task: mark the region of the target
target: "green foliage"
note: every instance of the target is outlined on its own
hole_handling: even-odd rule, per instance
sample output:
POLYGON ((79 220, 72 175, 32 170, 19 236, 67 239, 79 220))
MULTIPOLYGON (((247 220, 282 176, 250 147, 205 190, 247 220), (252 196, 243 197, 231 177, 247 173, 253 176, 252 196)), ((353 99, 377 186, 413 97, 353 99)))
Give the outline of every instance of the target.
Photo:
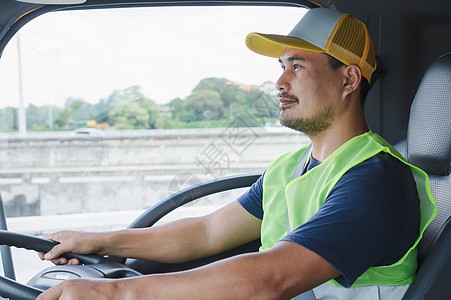
POLYGON ((54 118, 54 125, 55 129, 60 130, 69 128, 69 114, 67 109, 62 109, 55 117, 57 118, 54 118))
POLYGON ((192 93, 186 100, 180 103, 181 107, 177 111, 179 112, 173 116, 180 120, 184 122, 201 121, 210 119, 213 120, 218 120, 223 119, 224 115, 224 109, 220 94, 216 91, 212 90, 197 90, 192 93))
POLYGON ((49 115, 53 113, 54 107, 49 106, 45 106, 39 107, 32 104, 29 104, 28 108, 26 109, 27 129, 31 131, 45 131, 50 129, 49 124, 49 115))
POLYGON ((0 110, 0 130, 6 132, 13 131, 17 130, 17 108, 10 107, 6 107, 6 108, 0 110))
MULTIPOLYGON (((193 90, 191 95, 185 99, 177 98, 167 104, 159 106, 152 100, 146 97, 139 86, 132 86, 123 90, 115 90, 108 98, 100 100, 97 104, 91 104, 80 98, 67 98, 63 107, 49 106, 40 107, 30 104, 27 110, 27 123, 29 131, 42 131, 49 130, 49 116, 53 116, 53 130, 70 130, 90 124, 96 124, 120 130, 125 129, 187 128, 207 128, 237 126, 264 126, 266 121, 273 122, 278 119, 279 110, 277 101, 274 95, 266 94, 258 88, 235 83, 223 78, 205 78, 193 90)), ((0 109, 0 131, 16 131, 17 108, 9 108, 0 109)))
POLYGON ((110 118, 114 125, 115 129, 143 129, 148 128, 149 124, 149 116, 146 111, 138 105, 134 103, 123 103, 116 106, 111 110, 110 114, 110 118))
POLYGON ((154 101, 145 97, 141 92, 139 86, 133 86, 123 90, 115 91, 109 98, 107 103, 110 108, 108 115, 111 123, 116 129, 154 129, 160 127, 159 115, 159 111, 158 107, 154 101))
MULTIPOLYGON (((176 126, 193 128, 200 127, 204 124, 212 124, 206 121, 232 120, 244 112, 248 114, 248 120, 249 126, 262 126, 268 121, 276 121, 279 111, 277 102, 275 97, 264 93, 257 88, 238 84, 231 82, 226 79, 214 78, 206 78, 201 81, 193 90, 192 94, 185 100, 178 98, 171 101, 170 105, 173 110, 171 123, 166 121, 165 126, 176 124, 175 120, 181 121, 176 126)), ((212 122, 214 127, 220 127, 223 122, 212 122)))
POLYGON ((185 122, 175 119, 168 118, 166 117, 162 117, 161 122, 162 120, 162 128, 169 129, 192 128, 223 128, 227 127, 229 123, 228 120, 207 120, 197 121, 185 122))

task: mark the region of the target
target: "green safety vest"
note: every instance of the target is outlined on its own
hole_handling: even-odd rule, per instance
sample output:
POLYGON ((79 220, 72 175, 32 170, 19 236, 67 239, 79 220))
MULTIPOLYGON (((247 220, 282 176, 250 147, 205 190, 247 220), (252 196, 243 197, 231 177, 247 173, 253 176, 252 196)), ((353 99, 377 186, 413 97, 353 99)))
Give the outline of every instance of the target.
MULTIPOLYGON (((293 173, 299 161, 306 150, 307 146, 299 150, 291 152, 281 156, 272 163, 265 173, 263 180, 263 200, 262 204, 264 213, 261 229, 261 240, 262 244, 260 251, 268 250, 287 234, 287 217, 291 228, 296 228, 308 221, 319 209, 330 192, 339 180, 349 169, 383 151, 392 155, 410 167, 416 183, 419 197, 421 214, 419 236, 413 245, 400 260, 391 265, 385 266, 372 267, 360 276, 352 286, 387 285, 402 285, 411 283, 415 275, 417 267, 417 246, 425 229, 435 217, 437 209, 436 204, 431 192, 428 176, 424 171, 408 163, 394 148, 378 135, 370 131, 362 135, 353 138, 341 146, 319 165, 298 178, 292 179, 293 173)), ((335 286, 342 286, 332 279, 329 283, 335 286)))

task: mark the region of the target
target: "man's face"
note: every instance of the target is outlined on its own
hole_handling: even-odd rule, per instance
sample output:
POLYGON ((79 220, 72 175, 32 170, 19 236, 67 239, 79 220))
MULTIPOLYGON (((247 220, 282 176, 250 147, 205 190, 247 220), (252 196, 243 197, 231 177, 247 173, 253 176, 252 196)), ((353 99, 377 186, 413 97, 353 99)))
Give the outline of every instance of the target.
POLYGON ((280 118, 281 124, 288 127, 305 133, 310 136, 314 136, 322 132, 331 126, 338 111, 338 106, 342 95, 343 77, 342 73, 338 70, 334 70, 329 66, 327 56, 324 54, 287 47, 281 55, 279 60, 281 64, 283 72, 276 84, 279 94, 280 118))

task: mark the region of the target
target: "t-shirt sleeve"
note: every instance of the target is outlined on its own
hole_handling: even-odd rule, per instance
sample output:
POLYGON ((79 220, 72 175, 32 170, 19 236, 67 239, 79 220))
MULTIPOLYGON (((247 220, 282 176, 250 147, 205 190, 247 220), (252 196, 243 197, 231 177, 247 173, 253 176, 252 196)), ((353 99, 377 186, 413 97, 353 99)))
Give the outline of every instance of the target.
POLYGON ((257 218, 263 219, 262 199, 263 195, 263 181, 264 173, 251 187, 249 190, 238 198, 238 202, 251 214, 257 218))
MULTIPOLYGON (((335 267, 342 275, 335 279, 344 287, 350 287, 360 275, 373 266, 389 265, 399 260, 411 246, 418 236, 419 220, 419 202, 414 182, 412 177, 407 180, 398 172, 385 162, 386 158, 379 157, 365 162, 352 168, 343 176, 332 190, 319 210, 311 219, 287 235, 282 240, 294 242, 318 254, 335 267)), ((407 176, 412 174, 407 166, 407 176)), ((406 172, 405 167, 402 172, 406 172)))

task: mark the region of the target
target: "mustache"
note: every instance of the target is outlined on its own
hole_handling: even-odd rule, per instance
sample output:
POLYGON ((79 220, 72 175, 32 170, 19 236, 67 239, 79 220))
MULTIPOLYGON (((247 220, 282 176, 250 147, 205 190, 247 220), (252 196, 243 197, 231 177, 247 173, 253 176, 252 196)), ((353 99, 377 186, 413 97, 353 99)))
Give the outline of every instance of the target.
POLYGON ((298 101, 299 100, 296 96, 292 95, 287 92, 282 92, 278 93, 278 99, 283 98, 294 101, 298 101))

